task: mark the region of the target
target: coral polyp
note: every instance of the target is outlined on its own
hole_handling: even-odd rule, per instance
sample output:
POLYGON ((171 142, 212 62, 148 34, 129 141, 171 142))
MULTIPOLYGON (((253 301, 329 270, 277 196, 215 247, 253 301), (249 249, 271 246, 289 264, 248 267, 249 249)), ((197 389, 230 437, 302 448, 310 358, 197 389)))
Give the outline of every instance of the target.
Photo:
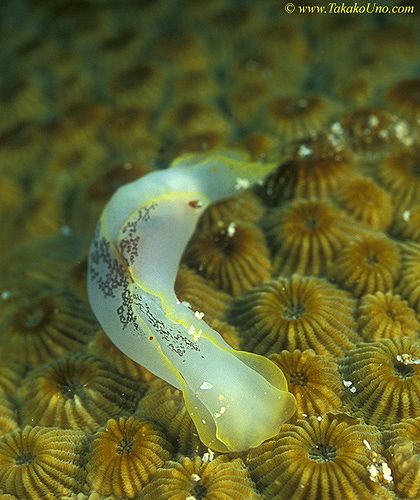
POLYGON ((95 433, 86 465, 87 473, 87 482, 92 489, 104 495, 114 494, 118 497, 135 498, 149 480, 155 470, 171 457, 171 447, 164 434, 153 424, 139 420, 133 417, 125 418, 121 417, 118 421, 114 419, 109 420, 104 428, 95 433), (126 476, 130 477, 130 481, 126 481, 126 476))
POLYGON ((323 279, 295 275, 290 278, 281 278, 269 281, 253 289, 233 302, 229 315, 229 320, 238 329, 243 349, 262 354, 280 353, 284 349, 290 351, 312 349, 318 354, 339 355, 352 346, 359 338, 356 332, 355 313, 356 302, 348 293, 338 289, 323 279))
POLYGON ((342 384, 336 363, 329 360, 327 356, 317 355, 311 350, 301 351, 297 349, 292 352, 287 351, 283 351, 279 354, 272 354, 269 358, 273 361, 281 368, 287 379, 290 392, 296 397, 297 403, 297 410, 294 417, 298 419, 315 415, 323 414, 329 411, 340 408, 342 404, 342 384))
POLYGON ((281 163, 273 173, 268 176, 263 186, 265 196, 273 206, 279 205, 285 200, 296 198, 326 198, 335 194, 337 190, 347 184, 359 168, 349 151, 331 141, 329 137, 324 134, 294 142, 291 147, 291 158, 281 163))
POLYGON ((86 472, 80 459, 80 455, 83 450, 84 433, 80 431, 65 430, 57 428, 32 427, 27 426, 22 429, 18 429, 0 438, 0 488, 23 500, 40 500, 44 498, 54 498, 58 490, 64 495, 81 490, 85 480, 86 472))
POLYGON ((184 261, 196 270, 218 288, 233 295, 238 295, 270 277, 271 271, 271 264, 267 247, 262 234, 258 227, 252 224, 246 224, 232 220, 231 222, 214 224, 207 229, 199 230, 193 238, 184 255, 184 261))
POLYGON ((249 453, 248 463, 252 477, 263 492, 263 497, 278 500, 285 498, 293 500, 312 500, 324 498, 365 499, 376 498, 393 499, 392 492, 371 479, 369 471, 374 469, 381 450, 380 441, 380 433, 371 427, 342 419, 339 414, 335 416, 328 414, 321 418, 315 416, 283 426, 282 431, 276 438, 265 443, 249 453))
POLYGON ((328 200, 296 199, 273 210, 263 222, 268 240, 274 254, 274 262, 276 271, 283 275, 290 275, 294 273, 313 275, 323 275, 331 263, 349 240, 360 232, 359 224, 328 200))
POLYGON ((389 428, 393 423, 402 421, 407 419, 420 417, 420 344, 417 339, 404 338, 385 339, 378 342, 362 343, 352 350, 348 352, 340 363, 340 367, 346 391, 345 401, 352 414, 359 415, 367 423, 383 428, 389 428))
POLYGON ((382 236, 378 236, 371 234, 366 234, 352 241, 338 252, 337 256, 330 268, 328 274, 331 281, 336 283, 341 287, 350 291, 357 297, 367 294, 372 294, 378 292, 383 292, 392 291, 400 272, 401 263, 398 249, 394 242, 382 236))

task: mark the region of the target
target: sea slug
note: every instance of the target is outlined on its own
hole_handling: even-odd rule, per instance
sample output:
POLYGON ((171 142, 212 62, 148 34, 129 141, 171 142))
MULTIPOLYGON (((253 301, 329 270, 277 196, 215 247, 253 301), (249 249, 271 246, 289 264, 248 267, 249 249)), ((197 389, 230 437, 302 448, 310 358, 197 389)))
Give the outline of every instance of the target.
POLYGON ((186 405, 203 443, 216 451, 242 451, 256 446, 278 433, 282 424, 292 416, 296 408, 295 398, 287 389, 287 382, 281 370, 264 356, 232 349, 221 336, 204 322, 202 313, 193 310, 176 298, 174 284, 181 256, 203 211, 212 203, 232 196, 261 180, 275 165, 246 162, 242 156, 226 153, 205 155, 186 155, 176 159, 168 169, 155 171, 121 188, 114 194, 101 215, 90 250, 88 269, 88 296, 93 310, 104 330, 117 347, 129 357, 182 391, 186 405))

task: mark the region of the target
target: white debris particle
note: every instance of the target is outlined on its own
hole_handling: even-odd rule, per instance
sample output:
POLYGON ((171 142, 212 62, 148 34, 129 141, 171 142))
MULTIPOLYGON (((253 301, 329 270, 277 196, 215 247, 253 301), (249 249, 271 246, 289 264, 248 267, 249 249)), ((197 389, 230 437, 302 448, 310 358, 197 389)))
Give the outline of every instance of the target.
POLYGON ((411 214, 410 210, 405 210, 404 212, 403 210, 402 216, 403 220, 407 222, 410 220, 411 214))
POLYGON ((354 386, 350 388, 350 392, 354 394, 356 391, 356 386, 355 388, 354 386))
POLYGON ((375 465, 373 464, 370 465, 366 467, 369 473, 369 478, 374 482, 378 482, 378 478, 379 472, 375 465))
POLYGON ((209 462, 213 460, 214 458, 214 452, 209 448, 208 447, 208 452, 204 453, 202 459, 203 462, 209 462))
POLYGON ((226 409, 225 407, 221 407, 219 412, 217 412, 214 414, 215 418, 219 418, 224 412, 225 414, 226 409))
POLYGON ((413 143, 413 139, 410 135, 409 128, 407 122, 401 120, 396 123, 396 124, 394 128, 396 137, 405 145, 410 147, 413 143))
POLYGON ((309 147, 308 146, 303 144, 303 145, 300 146, 297 151, 297 155, 302 158, 308 157, 312 155, 313 154, 313 150, 309 147))
POLYGON ((206 424, 206 420, 202 419, 202 423, 205 424, 206 424))
POLYGON ((346 387, 350 387, 352 384, 352 382, 350 381, 343 380, 343 385, 346 387))
POLYGON ((236 224, 235 222, 231 222, 228 226, 226 232, 228 237, 233 237, 236 231, 236 224))
POLYGON ((363 441, 365 445, 368 450, 371 450, 371 447, 369 442, 365 439, 364 441, 363 441))
POLYGON ((336 134, 341 134, 343 133, 343 129, 341 124, 339 123, 341 122, 336 122, 331 125, 331 131, 336 134))
POLYGON ((379 118, 375 115, 370 115, 368 119, 368 127, 377 127, 379 124, 379 118))
POLYGON ((250 183, 248 179, 244 178, 238 178, 240 177, 236 178, 235 190, 249 189, 250 183))
POLYGON ((396 360, 406 365, 415 364, 420 364, 420 359, 416 357, 411 354, 404 354, 400 355, 397 355, 396 360))
POLYGON ((196 500, 196 497, 192 496, 187 496, 185 500, 196 500))
POLYGON ((321 421, 322 419, 321 415, 320 417, 319 415, 317 418, 318 421, 321 421))
POLYGON ((221 401, 225 400, 225 398, 221 393, 218 397, 219 401, 221 401))
POLYGON ((392 472, 390 468, 386 462, 383 462, 382 465, 382 472, 384 480, 388 482, 392 482, 393 481, 392 472))
POLYGON ((200 476, 194 473, 191 476, 191 480, 196 481, 196 482, 200 480, 201 479, 200 476))
POLYGON ((1 299, 3 300, 7 300, 12 297, 13 294, 12 291, 8 290, 3 290, 1 293, 1 299))
POLYGON ((375 457, 376 463, 372 464, 367 467, 369 474, 370 479, 374 482, 381 483, 385 482, 388 483, 392 483, 393 481, 392 472, 390 468, 386 462, 381 458, 378 460, 379 457, 375 457))
POLYGON ((204 313, 203 312, 195 311, 195 313, 194 314, 196 318, 200 320, 204 317, 204 313))
POLYGON ((202 329, 201 329, 197 331, 194 326, 195 325, 190 325, 188 329, 188 332, 191 336, 193 340, 193 341, 197 342, 202 333, 202 329))
POLYGON ((213 385, 211 383, 204 381, 200 387, 200 388, 204 390, 213 388, 213 385))
POLYGON ((302 413, 302 417, 305 417, 305 419, 308 415, 304 413, 302 413))

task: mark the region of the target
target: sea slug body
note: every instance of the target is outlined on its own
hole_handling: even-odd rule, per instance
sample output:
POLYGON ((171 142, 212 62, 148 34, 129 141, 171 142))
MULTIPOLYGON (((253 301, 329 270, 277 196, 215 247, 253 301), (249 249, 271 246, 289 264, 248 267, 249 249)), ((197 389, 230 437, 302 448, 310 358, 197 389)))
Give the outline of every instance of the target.
POLYGON ((292 416, 296 407, 296 400, 287 390, 287 382, 282 372, 273 362, 262 356, 232 349, 219 334, 205 323, 199 311, 194 311, 177 299, 174 290, 174 284, 181 256, 203 211, 212 203, 233 196, 261 179, 273 168, 273 164, 250 163, 232 153, 202 155, 188 155, 178 158, 168 169, 155 171, 119 189, 106 206, 99 221, 89 254, 88 295, 92 308, 104 330, 118 348, 132 359, 177 388, 182 390, 187 408, 204 444, 217 451, 241 451, 254 447, 278 433, 282 424, 292 416))

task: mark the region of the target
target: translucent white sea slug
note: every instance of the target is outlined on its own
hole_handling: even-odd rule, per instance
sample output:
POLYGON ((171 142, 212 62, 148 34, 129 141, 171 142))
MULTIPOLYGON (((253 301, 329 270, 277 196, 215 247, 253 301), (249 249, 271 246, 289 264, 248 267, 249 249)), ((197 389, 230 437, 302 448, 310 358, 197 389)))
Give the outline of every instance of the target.
POLYGON ((167 169, 155 171, 117 190, 103 211, 90 249, 88 279, 88 295, 93 310, 104 330, 117 347, 129 357, 182 391, 186 405, 203 443, 214 450, 225 452, 246 450, 277 434, 282 424, 292 416, 296 407, 295 399, 287 390, 287 382, 281 370, 272 362, 262 356, 232 349, 219 334, 207 325, 199 311, 194 311, 177 299, 174 290, 174 284, 181 256, 201 214, 211 203, 233 196, 263 178, 275 166, 271 164, 251 163, 233 154, 183 155, 167 169))

